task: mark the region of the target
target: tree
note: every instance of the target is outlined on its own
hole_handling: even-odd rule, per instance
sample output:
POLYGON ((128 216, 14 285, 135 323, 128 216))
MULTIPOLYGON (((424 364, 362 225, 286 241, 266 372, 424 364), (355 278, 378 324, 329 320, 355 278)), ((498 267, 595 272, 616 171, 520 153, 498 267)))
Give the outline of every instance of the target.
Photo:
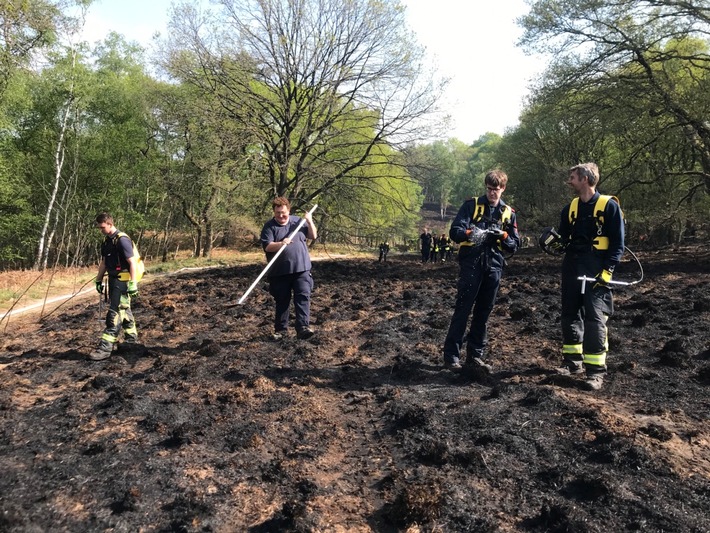
MULTIPOLYGON (((671 213, 665 225, 675 216, 690 212, 688 205, 706 205, 699 212, 707 211, 707 194, 710 190, 710 126, 706 118, 710 110, 710 58, 708 44, 710 7, 704 2, 665 0, 624 0, 612 3, 587 0, 541 0, 533 3, 529 14, 521 19, 525 31, 521 43, 528 48, 546 52, 556 58, 534 96, 526 120, 527 139, 535 142, 547 152, 551 176, 581 160, 595 160, 601 164, 603 179, 600 185, 606 192, 624 192, 627 218, 649 223, 650 218, 643 216, 633 201, 644 202, 643 209, 671 213)), ((640 231, 653 231, 654 227, 644 227, 640 231)), ((675 239, 683 233, 681 229, 675 232, 675 239)))
POLYGON ((355 0, 343 3, 338 0, 220 0, 222 11, 211 19, 185 4, 175 9, 172 20, 172 43, 166 65, 172 74, 213 94, 232 120, 248 130, 259 145, 260 163, 268 182, 264 201, 278 194, 293 197, 296 206, 330 195, 340 181, 359 186, 359 168, 368 167, 367 176, 378 172, 377 166, 385 176, 391 164, 397 164, 396 152, 377 149, 382 143, 396 146, 426 134, 422 123, 434 109, 441 88, 425 75, 421 62, 422 53, 406 30, 403 7, 395 1, 355 0))
POLYGON ((696 174, 710 191, 710 126, 706 119, 710 110, 710 59, 706 40, 710 32, 710 7, 704 2, 666 0, 627 0, 611 3, 588 0, 539 0, 533 4, 530 13, 521 20, 525 30, 522 40, 523 45, 548 52, 559 60, 548 83, 574 91, 605 86, 624 90, 629 100, 639 99, 649 106, 651 114, 682 135, 697 155, 696 163, 682 172, 696 174))

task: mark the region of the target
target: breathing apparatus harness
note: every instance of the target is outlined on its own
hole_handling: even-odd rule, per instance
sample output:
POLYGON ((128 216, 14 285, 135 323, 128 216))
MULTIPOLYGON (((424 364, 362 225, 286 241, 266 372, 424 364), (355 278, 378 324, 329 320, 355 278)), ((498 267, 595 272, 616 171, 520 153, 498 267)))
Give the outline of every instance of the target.
MULTIPOLYGON (((612 199, 619 204, 619 200, 615 196, 605 195, 600 195, 594 206, 594 215, 597 227, 596 236, 591 244, 592 248, 596 250, 605 250, 609 248, 609 238, 603 234, 604 212, 608 201, 612 199)), ((545 227, 538 240, 539 247, 548 255, 559 256, 565 254, 570 243, 564 242, 554 227, 545 227)), ((638 279, 633 281, 626 281, 608 280, 607 285, 630 286, 640 283, 644 277, 643 269, 640 261, 633 251, 624 245, 624 251, 629 253, 638 266, 640 274, 638 279)), ((577 196, 570 204, 569 219, 571 226, 576 222, 579 200, 577 196)), ((587 282, 596 282, 596 278, 581 276, 576 279, 582 282, 581 291, 584 295, 587 282)))
POLYGON ((468 240, 461 243, 461 246, 478 246, 482 244, 487 244, 496 245, 497 250, 502 254, 505 260, 511 258, 515 252, 505 253, 499 241, 508 238, 508 230, 512 216, 512 209, 508 204, 501 206, 501 218, 497 221, 490 215, 485 215, 485 207, 487 204, 481 203, 476 197, 476 204, 474 212, 471 218, 471 227, 467 230, 468 240), (485 222, 488 227, 485 229, 479 228, 476 224, 480 222, 485 222))

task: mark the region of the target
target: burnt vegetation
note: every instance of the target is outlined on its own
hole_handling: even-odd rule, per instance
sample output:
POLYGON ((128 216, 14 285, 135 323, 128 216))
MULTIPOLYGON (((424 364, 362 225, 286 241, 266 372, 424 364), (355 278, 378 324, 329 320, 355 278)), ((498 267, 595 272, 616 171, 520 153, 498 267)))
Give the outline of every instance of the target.
MULTIPOLYGON (((0 531, 347 531, 696 532, 710 531, 710 304, 710 257, 707 249, 691 248, 642 253, 645 282, 616 292, 616 313, 610 321, 610 373, 601 392, 582 391, 579 378, 554 375, 560 357, 558 261, 526 248, 511 259, 490 324, 490 358, 496 367, 490 379, 442 369, 441 347, 453 308, 457 270, 453 263, 421 264, 414 255, 390 255, 390 260, 327 260, 314 262, 313 325, 317 333, 310 340, 270 340, 273 306, 269 294, 258 288, 241 307, 234 303, 260 271, 260 265, 189 272, 146 280, 134 309, 142 342, 97 364, 84 359, 103 329, 95 304, 87 300, 42 323, 12 323, 0 341, 0 531)), ((617 274, 633 280, 634 264, 617 274)))

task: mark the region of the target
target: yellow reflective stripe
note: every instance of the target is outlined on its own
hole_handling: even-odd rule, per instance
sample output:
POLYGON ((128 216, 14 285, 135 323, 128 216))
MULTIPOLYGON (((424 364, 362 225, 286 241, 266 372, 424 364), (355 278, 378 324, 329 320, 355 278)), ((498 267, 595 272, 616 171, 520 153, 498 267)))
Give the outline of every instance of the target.
POLYGON ((484 204, 480 203, 479 202, 477 197, 476 199, 476 204, 473 216, 472 217, 472 221, 476 222, 480 221, 483 217, 485 209, 485 208, 484 204))
POLYGON ((460 246, 475 246, 475 244, 474 243, 467 241, 465 241, 460 243, 460 246))
POLYGON ((564 354, 572 354, 579 355, 583 353, 583 345, 581 344, 576 344, 574 345, 563 345, 562 352, 564 354))
POLYGON ((579 197, 576 197, 571 201, 568 214, 568 216, 570 224, 574 224, 575 220, 576 222, 579 201, 579 197))
POLYGON ((131 336, 136 336, 137 334, 137 328, 135 327, 131 327, 133 328, 125 328, 124 330, 124 334, 131 336))
POLYGON ((606 363, 606 352, 598 354, 584 354, 584 363, 589 365, 604 366, 606 363))
POLYGON ((104 333, 101 338, 101 339, 110 343, 115 343, 117 342, 117 338, 116 336, 105 333, 104 333))
POLYGON ((501 219, 501 223, 505 223, 511 220, 512 216, 512 210, 510 206, 506 205, 505 205, 502 210, 501 219))

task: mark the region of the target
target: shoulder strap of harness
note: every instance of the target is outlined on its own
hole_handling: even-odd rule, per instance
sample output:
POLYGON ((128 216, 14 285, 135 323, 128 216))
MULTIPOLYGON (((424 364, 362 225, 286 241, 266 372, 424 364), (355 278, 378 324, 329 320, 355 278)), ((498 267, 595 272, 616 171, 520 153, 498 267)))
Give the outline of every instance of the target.
MULTIPOLYGON (((479 198, 477 196, 475 200, 476 203, 473 215, 472 216, 472 221, 475 223, 479 222, 483 217, 485 212, 485 204, 479 202, 479 198)), ((507 223, 511 220, 512 214, 512 208, 508 205, 503 205, 501 212, 501 224, 507 223)))
MULTIPOLYGON (((604 221, 604 215, 607 203, 613 199, 616 203, 620 205, 619 199, 615 196, 609 195, 600 195, 595 204, 593 212, 598 224, 603 225, 604 221)), ((579 205, 579 197, 575 197, 570 204, 568 216, 570 224, 574 224, 576 222, 579 205)))

